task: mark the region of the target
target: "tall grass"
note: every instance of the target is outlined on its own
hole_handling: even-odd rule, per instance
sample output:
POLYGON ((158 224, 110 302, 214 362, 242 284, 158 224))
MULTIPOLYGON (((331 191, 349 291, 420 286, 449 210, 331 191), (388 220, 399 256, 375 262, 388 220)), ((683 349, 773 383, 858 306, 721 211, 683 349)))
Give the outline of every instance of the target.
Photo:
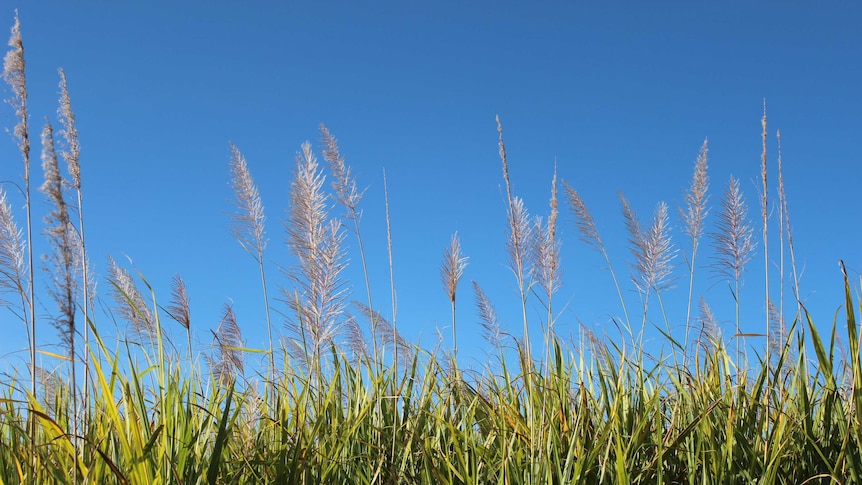
POLYGON ((693 297, 695 271, 698 251, 705 227, 705 222, 709 212, 708 205, 709 196, 708 192, 709 186, 708 165, 708 143, 705 139, 696 160, 691 186, 684 196, 685 210, 680 209, 684 232, 691 240, 691 255, 685 259, 689 269, 688 297, 686 311, 684 347, 686 355, 689 347, 689 339, 691 328, 691 317, 693 297))
MULTIPOLYGON (((562 317, 553 300, 562 283, 556 170, 552 179, 548 218, 530 217, 524 201, 514 194, 499 117, 497 124, 507 203, 499 221, 507 227, 508 262, 517 286, 523 334, 507 334, 489 296, 475 280, 471 283, 479 322, 493 357, 481 372, 459 367, 458 360, 407 342, 398 331, 389 199, 385 181, 388 269, 369 268, 360 232, 361 194, 332 132, 321 126, 322 167, 312 146, 306 142, 297 155, 284 228, 294 264, 286 266, 278 311, 289 316, 283 332, 272 326, 267 286, 263 206, 244 156, 232 145, 228 160, 237 208, 229 222, 237 239, 259 265, 269 340, 262 383, 246 377, 248 352, 232 305, 226 304, 209 353, 200 358, 192 347, 192 307, 183 278, 174 277, 170 303, 162 307, 144 276, 109 259, 105 276, 113 303, 106 316, 126 323, 126 336, 110 342, 94 316, 84 245, 77 140, 65 75, 61 74, 61 111, 68 179, 58 162, 50 122, 44 131, 45 192, 52 204, 46 232, 52 251, 44 280, 58 304, 57 326, 69 355, 43 354, 69 362, 68 371, 36 368, 35 319, 30 237, 16 225, 11 193, 0 191, 0 283, 7 309, 28 326, 30 372, 14 373, 0 385, 0 483, 547 483, 857 483, 862 480, 861 365, 854 287, 842 265, 844 313, 824 336, 798 298, 798 277, 792 280, 798 310, 785 330, 772 333, 760 360, 749 361, 740 326, 741 277, 756 248, 739 181, 731 177, 712 231, 707 230, 708 199, 707 144, 697 154, 691 188, 685 193, 682 227, 691 242, 683 342, 673 337, 674 317, 663 309, 676 253, 667 203, 659 203, 649 225, 643 226, 629 203, 621 196, 631 255, 631 285, 641 297, 641 329, 634 328, 619 280, 591 213, 573 185, 561 183, 580 238, 602 255, 620 300, 621 325, 629 330, 620 341, 603 340, 584 325, 579 341, 565 342, 554 331, 562 317), (713 274, 728 284, 735 309, 736 332, 725 339, 707 301, 693 290, 702 236, 711 238, 713 274), (366 287, 365 302, 347 302, 347 227, 356 235, 366 287), (370 272, 389 270, 393 305, 389 318, 373 302, 370 272), (643 329, 656 311, 649 302, 658 302, 665 341, 658 356, 644 346, 643 329), (161 325, 164 314, 177 321, 186 333, 188 358, 183 358, 161 325), (544 335, 543 355, 535 361, 529 336, 539 324, 544 335), (85 338, 78 341, 77 312, 83 313, 85 338), (527 309, 536 302, 543 311, 532 318, 527 309), (75 372, 75 361, 84 363, 84 381, 75 372), (341 217, 330 215, 336 204, 346 210, 341 217), (849 347, 839 359, 839 340, 849 347)), ((5 72, 16 96, 11 104, 21 121, 12 134, 28 165, 26 90, 20 29, 16 18, 5 72)), ((445 250, 440 275, 452 314, 452 357, 457 356, 456 295, 467 261, 456 232, 445 250)), ((786 242, 795 266, 779 150, 778 169, 780 256, 786 242)), ((765 315, 772 327, 784 325, 783 309, 765 315)), ((25 170, 23 196, 29 220, 29 172, 25 170)), ((762 197, 766 198, 766 153, 764 144, 762 197)), ((784 261, 781 255, 779 278, 783 296, 784 261)))
POLYGON ((457 343, 456 306, 457 286, 463 276, 464 269, 466 268, 468 258, 463 256, 457 232, 452 237, 449 246, 444 250, 443 261, 440 272, 443 285, 447 298, 451 304, 451 310, 452 346, 453 358, 457 360, 458 347, 457 343))
POLYGON ((30 150, 28 98, 26 78, 24 47, 17 10, 8 45, 12 48, 4 56, 3 78, 12 90, 12 98, 7 101, 14 110, 17 121, 12 133, 23 160, 23 188, 18 187, 24 197, 26 216, 26 293, 21 291, 22 303, 20 316, 25 323, 29 339, 31 382, 31 393, 36 394, 36 329, 34 269, 32 243, 32 229, 30 150))

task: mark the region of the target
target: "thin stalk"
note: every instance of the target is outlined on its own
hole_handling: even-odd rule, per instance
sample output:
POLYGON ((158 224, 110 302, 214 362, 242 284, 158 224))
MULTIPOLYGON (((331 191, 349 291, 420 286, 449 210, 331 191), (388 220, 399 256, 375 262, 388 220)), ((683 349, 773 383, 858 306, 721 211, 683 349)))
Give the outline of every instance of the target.
POLYGON ((547 299, 546 306, 546 316, 544 361, 545 369, 550 365, 551 343, 554 331, 553 297, 561 284, 560 246, 557 237, 558 203, 557 188, 557 171, 555 166, 551 189, 551 196, 549 201, 550 211, 547 224, 543 225, 541 219, 537 218, 533 257, 534 271, 538 284, 542 288, 547 299))
POLYGON ((185 284, 179 274, 173 276, 172 285, 172 289, 171 302, 167 309, 169 315, 183 327, 186 332, 187 338, 187 345, 188 363, 194 370, 190 325, 191 321, 190 314, 190 306, 185 284))
MULTIPOLYGON (((389 269, 392 312, 392 319, 391 323, 393 328, 393 333, 397 335, 397 303, 394 277, 393 250, 391 228, 391 222, 389 206, 388 184, 385 169, 383 170, 385 214, 387 235, 387 248, 389 269)), ((398 347, 396 344, 393 348, 394 355, 393 360, 393 364, 397 381, 398 351, 398 347)))
POLYGON ((276 368, 273 343, 273 337, 268 290, 265 268, 262 257, 262 251, 258 254, 260 255, 259 264, 259 270, 265 308, 265 316, 267 325, 269 345, 270 367, 270 386, 272 391, 274 391, 277 383, 276 374, 276 368))
POLYGON ((522 199, 513 197, 500 116, 496 116, 499 139, 499 154, 501 159, 504 180, 506 185, 508 208, 508 221, 509 231, 508 252, 510 260, 510 267, 515 274, 520 298, 523 327, 524 349, 523 364, 524 382, 529 402, 527 408, 530 438, 530 458, 534 457, 537 450, 535 404, 535 391, 533 383, 533 363, 527 312, 527 300, 530 286, 527 281, 527 262, 526 258, 527 242, 531 240, 527 213, 522 199))
POLYGON ((264 253, 267 242, 264 229, 265 222, 264 207, 257 187, 251 175, 246 161, 241 152, 231 142, 230 147, 231 152, 230 165, 232 176, 232 184, 235 196, 234 203, 237 211, 231 215, 232 229, 234 236, 240 244, 255 260, 258 264, 263 294, 266 321, 268 334, 270 370, 270 396, 275 396, 276 372, 271 314, 268 296, 268 289, 264 261, 264 253))
MULTIPOLYGON (((26 218, 26 230, 28 273, 27 289, 28 293, 29 328, 28 332, 30 339, 29 345, 31 380, 31 394, 35 400, 36 392, 37 373, 36 358, 36 334, 34 269, 33 256, 32 214, 30 178, 30 144, 28 123, 29 117, 28 112, 24 48, 20 28, 20 21, 16 9, 15 18, 8 44, 11 48, 5 55, 3 77, 12 90, 14 96, 8 102, 13 108, 18 121, 12 133, 21 154, 24 167, 24 191, 26 218)), ((31 421, 31 442, 35 447, 35 423, 31 421)), ((35 461, 33 465, 35 473, 35 461)), ((36 455, 34 450, 34 460, 36 455)))
POLYGON ((761 118, 760 123, 763 129, 761 136, 763 143, 763 150, 760 156, 760 176, 763 191, 760 195, 760 215, 763 222, 763 268, 765 276, 764 280, 764 290, 766 293, 766 348, 769 349, 769 238, 769 227, 768 222, 769 212, 767 187, 766 178, 767 173, 766 166, 766 101, 764 98, 763 103, 763 118, 761 118))
MULTIPOLYGON (((778 193, 779 255, 778 269, 779 273, 779 301, 777 309, 772 309, 773 305, 770 303, 771 324, 773 327, 769 333, 772 340, 772 346, 780 358, 788 339, 785 323, 785 268, 786 264, 785 251, 785 238, 790 229, 787 227, 786 206, 782 168, 780 137, 780 129, 777 133, 778 146, 777 151, 778 193)), ((768 363, 772 366, 772 358, 768 363)), ((790 359, 789 355, 785 358, 790 359)), ((778 368, 776 368, 776 377, 778 368)))
MULTIPOLYGON (((685 194, 686 212, 680 210, 684 224, 684 232, 691 238, 692 244, 691 258, 686 260, 689 266, 689 275, 688 294, 685 327, 684 355, 687 352, 691 325, 691 315, 693 296, 694 275, 696 266, 696 259, 700 240, 703 233, 705 217, 709 214, 706 206, 708 199, 708 163, 707 159, 708 151, 708 140, 704 141, 697 158, 690 188, 685 194)), ((687 361, 687 355, 685 355, 684 361, 687 361)))
POLYGON ((632 280, 642 299, 643 311, 643 318, 638 340, 639 352, 643 351, 643 341, 648 314, 650 300, 653 290, 657 293, 667 287, 673 268, 672 261, 675 256, 675 252, 669 234, 668 210, 665 202, 660 202, 655 211, 653 221, 649 228, 642 230, 638 217, 624 196, 620 193, 625 221, 629 235, 630 249, 634 258, 632 280))
POLYGON ((643 349, 645 334, 645 329, 647 321, 651 292, 652 287, 648 287, 646 292, 642 295, 643 314, 641 328, 638 338, 638 348, 637 348, 639 355, 643 355, 643 349))
MULTIPOLYGON (((355 211, 351 217, 354 225, 353 229, 356 235, 361 264, 363 269, 363 274, 366 291, 366 297, 368 301, 369 308, 373 309, 373 303, 369 275, 369 271, 364 246, 359 227, 359 218, 355 211)), ((376 334, 377 321, 373 315, 370 322, 372 335, 376 334)), ((375 337, 372 341, 373 352, 376 360, 377 356, 377 341, 375 337)))
POLYGON ((736 306, 736 332, 734 336, 736 340, 737 352, 736 363, 739 370, 739 340, 743 339, 739 325, 739 294, 741 286, 740 281, 745 266, 751 259, 755 244, 752 238, 752 230, 747 218, 747 206, 739 186, 739 181, 731 176, 729 184, 721 202, 721 211, 718 217, 717 230, 712 236, 716 262, 713 268, 717 275, 722 276, 733 282, 731 289, 736 306))
POLYGON ((742 355, 742 351, 740 348, 740 341, 742 341, 743 349, 745 344, 744 340, 741 336, 740 327, 740 294, 739 296, 740 286, 738 277, 734 282, 735 323, 735 334, 736 359, 737 375, 742 367, 741 359, 742 355))
MULTIPOLYGON (((397 409, 397 403, 400 398, 400 387, 398 379, 398 354, 399 346, 397 340, 397 305, 394 276, 393 253, 390 210, 387 179, 385 169, 383 173, 384 191, 385 213, 387 236, 387 246, 392 307, 392 318, 391 322, 393 331, 393 393, 396 400, 396 406, 393 407, 397 409)), ((391 452, 392 461, 394 462, 396 443, 398 419, 398 413, 393 411, 393 426, 391 452)))
POLYGON ((454 299, 451 302, 451 324, 452 328, 453 348, 453 362, 455 362, 455 368, 457 373, 457 360, 458 348, 457 344, 456 307, 454 299))
POLYGON ((526 224, 527 216, 522 200, 513 196, 512 192, 502 128, 499 115, 496 119, 499 138, 499 152, 502 163, 503 174, 507 192, 508 214, 508 224, 510 232, 509 245, 509 254, 518 285, 524 331, 523 335, 526 354, 526 361, 532 366, 531 348, 528 323, 526 302, 528 295, 528 285, 526 279, 526 268, 527 262, 525 257, 526 243, 529 239, 529 230, 526 224))
POLYGON ((91 302, 89 266, 86 253, 86 243, 84 227, 84 216, 80 170, 80 146, 78 132, 75 123, 75 116, 71 106, 71 101, 68 91, 66 74, 63 69, 59 69, 60 81, 60 107, 58 111, 58 117, 63 127, 61 134, 65 140, 66 148, 62 155, 65 160, 72 179, 72 184, 76 191, 78 214, 79 254, 83 284, 83 302, 82 309, 84 321, 83 341, 84 353, 83 361, 84 369, 83 393, 84 397, 84 419, 85 427, 89 420, 90 373, 89 352, 89 342, 90 312, 91 302))
POLYGON ((441 278, 447 297, 451 304, 452 331, 453 347, 453 359, 457 368, 457 356, 458 348, 457 343, 456 310, 456 301, 457 287, 466 266, 467 258, 462 256, 460 244, 457 233, 453 234, 450 245, 444 251, 443 263, 440 270, 441 278))
MULTIPOLYGON (((783 192, 783 179, 781 171, 781 161, 780 144, 778 147, 778 180, 779 202, 778 206, 779 232, 779 262, 778 266, 779 274, 779 297, 778 320, 779 326, 783 328, 784 317, 785 271, 785 233, 787 228, 785 224, 786 218, 784 212, 785 208, 783 192)), ((780 335, 784 334, 783 329, 779 329, 780 335)), ((778 137, 780 141, 780 131, 778 137)))
MULTIPOLYGON (((763 244, 764 248, 765 308, 766 360, 768 369, 768 363, 771 362, 771 346, 769 303, 770 288, 769 283, 769 254, 768 231, 768 198, 767 175, 767 128, 766 101, 764 98, 763 115, 761 122, 762 129, 761 179, 762 183, 761 206, 763 244)), ((769 417, 772 415, 769 412, 772 383, 771 377, 767 371, 766 382, 767 391, 764 396, 767 413, 767 429, 769 426, 769 417)), ((765 453, 768 457, 769 449, 769 443, 767 439, 764 444, 765 449, 765 453)))
POLYGON ((575 223, 578 230, 581 234, 581 240, 586 243, 602 255, 606 263, 614 284, 623 312, 626 326, 630 335, 632 335, 631 324, 619 281, 616 275, 608 254, 589 210, 577 191, 572 188, 568 183, 564 182, 564 189, 567 195, 571 208, 572 215, 575 217, 575 223))
MULTIPOLYGON (((783 164, 781 150, 781 134, 779 129, 776 134, 777 142, 778 158, 779 196, 784 222, 784 231, 786 231, 787 241, 793 280, 793 296, 797 303, 797 309, 794 320, 802 314, 802 306, 799 291, 799 280, 795 258, 795 254, 790 220, 786 193, 785 191, 783 175, 783 164)), ((804 341, 804 325, 800 325, 799 330, 802 334, 804 341)))

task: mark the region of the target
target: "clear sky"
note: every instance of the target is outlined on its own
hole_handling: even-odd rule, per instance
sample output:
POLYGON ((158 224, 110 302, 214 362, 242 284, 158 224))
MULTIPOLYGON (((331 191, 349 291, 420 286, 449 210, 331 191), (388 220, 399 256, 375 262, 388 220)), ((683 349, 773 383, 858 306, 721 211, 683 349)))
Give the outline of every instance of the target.
MULTIPOLYGON (((763 98, 768 102, 770 183, 775 187, 776 129, 781 129, 785 178, 804 298, 820 327, 828 328, 843 299, 838 260, 843 258, 856 282, 862 267, 858 189, 862 67, 862 8, 853 2, 761 2, 267 2, 79 2, 31 1, 18 4, 25 44, 34 142, 45 116, 55 117, 59 66, 66 71, 81 138, 87 240, 96 272, 104 276, 108 253, 123 263, 127 254, 167 304, 172 274, 185 278, 191 299, 193 336, 202 350, 209 344, 224 302, 232 300, 247 346, 263 349, 266 337, 256 264, 231 237, 228 144, 232 140, 245 155, 266 207, 272 298, 289 282, 276 269, 292 264, 282 227, 296 152, 307 139, 317 146, 321 121, 334 132, 360 186, 368 188, 361 208, 376 307, 391 318, 383 198, 383 169, 389 185, 399 328, 408 339, 433 348, 441 332, 449 346, 449 307, 439 276, 442 251, 457 230, 469 262, 458 293, 459 346, 465 363, 482 364, 487 346, 480 340, 470 281, 480 282, 513 335, 522 335, 514 279, 505 265, 506 206, 494 115, 502 118, 514 190, 534 214, 546 216, 555 159, 559 177, 578 189, 595 218, 636 316, 637 296, 628 280, 630 259, 617 191, 623 191, 646 224, 659 200, 669 203, 677 253, 676 287, 664 296, 677 333, 686 302, 687 272, 682 255, 690 250, 677 215, 700 145, 708 136, 713 229, 717 204, 731 174, 741 179, 759 241, 758 192, 763 98)), ((566 203, 560 204, 564 285, 557 297, 560 335, 577 335, 579 322, 614 339, 610 318, 621 314, 616 292, 601 257, 580 241, 566 203)), ((711 251, 705 242, 694 294, 704 294, 729 336, 733 322, 732 300, 725 284, 710 277, 711 251)), ((761 244, 749 265, 742 294, 744 331, 760 332, 763 320, 763 253, 761 244)), ((2 354, 27 348, 22 324, 4 312, 2 354)), ((18 179, 22 170, 14 143, 0 138, 0 179, 18 179)), ((349 237, 353 299, 364 301, 364 288, 353 237, 349 237)), ((45 319, 54 306, 41 301, 39 344, 48 349, 58 341, 45 319)), ((0 3, 0 25, 12 26, 15 4, 0 3)), ((117 335, 111 319, 96 315, 105 335, 117 335)), ((15 126, 9 106, 0 115, 4 127, 15 126)), ((38 234, 45 206, 33 206, 38 234)), ((13 366, 27 361, 24 352, 10 354, 13 366)), ((109 303, 106 281, 99 279, 100 298, 109 303)), ((532 299, 530 317, 538 325, 539 305, 532 299)), ((42 182, 34 143, 34 180, 42 182)), ((275 299, 273 310, 285 312, 285 305, 275 299)), ((181 328, 164 320, 177 337, 181 328)), ((18 210, 24 201, 9 195, 18 210)), ((648 319, 663 325, 657 312, 648 319)))

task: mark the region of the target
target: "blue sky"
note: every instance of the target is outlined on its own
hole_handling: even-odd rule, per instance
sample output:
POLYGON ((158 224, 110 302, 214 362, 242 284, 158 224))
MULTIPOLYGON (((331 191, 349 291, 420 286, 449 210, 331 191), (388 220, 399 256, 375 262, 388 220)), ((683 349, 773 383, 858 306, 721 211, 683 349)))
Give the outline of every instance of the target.
MULTIPOLYGON (((458 293, 459 344, 463 361, 481 366, 486 347, 479 337, 469 280, 481 283, 512 333, 521 334, 514 279, 505 264, 506 202, 498 153, 495 114, 502 118, 515 194, 524 198, 531 213, 546 216, 555 159, 559 177, 578 189, 593 214, 633 308, 638 300, 628 279, 629 256, 617 191, 623 192, 646 223, 658 201, 670 204, 677 256, 676 287, 664 295, 672 316, 685 311, 687 273, 682 255, 689 247, 676 214, 703 139, 709 138, 712 204, 716 206, 731 174, 740 178, 757 228, 762 102, 768 102, 770 182, 775 188, 776 129, 781 129, 785 178, 804 299, 820 326, 827 328, 843 300, 838 260, 843 258, 856 282, 862 266, 856 192, 862 171, 854 144, 860 128, 862 8, 847 1, 827 6, 788 2, 689 4, 673 2, 464 2, 402 3, 254 2, 242 7, 235 2, 30 2, 18 6, 25 43, 34 141, 45 116, 55 116, 59 66, 65 69, 81 136, 87 240, 97 273, 104 274, 107 255, 130 257, 167 304, 172 274, 182 274, 190 291, 195 339, 205 349, 225 301, 232 301, 248 347, 266 346, 256 266, 230 235, 229 140, 245 154, 266 206, 272 296, 289 283, 276 269, 292 264, 282 228, 295 154, 305 140, 317 143, 320 122, 332 129, 361 187, 367 187, 362 228, 368 247, 376 306, 390 317, 382 174, 386 170, 390 196, 399 327, 408 339, 433 348, 439 331, 449 338, 449 307, 438 275, 443 250, 455 230, 470 261, 458 293)), ((563 307, 556 329, 565 336, 577 333, 579 322, 614 339, 610 318, 621 313, 613 284, 600 256, 580 241, 565 203, 560 207, 564 286, 556 298, 563 307)), ((761 244, 746 274, 742 298, 744 330, 760 332, 763 320, 763 253, 761 244)), ((725 285, 710 277, 710 250, 704 246, 695 293, 705 295, 730 336, 733 303, 725 285)), ((6 312, 2 321, 9 334, 0 347, 13 366, 26 361, 23 326, 6 312)), ((22 168, 11 140, 0 143, 3 180, 19 178, 22 168)), ((355 299, 365 299, 354 239, 348 237, 352 265, 348 271, 355 299)), ((43 319, 38 340, 46 350, 56 342, 55 333, 43 319)), ((5 1, 0 12, 11 27, 15 6, 5 1)), ((100 326, 108 336, 117 334, 110 319, 101 316, 100 326)), ((8 106, 0 119, 10 129, 16 122, 8 106)), ((106 282, 99 280, 100 296, 108 303, 106 282)), ((537 324, 540 311, 533 300, 531 317, 537 324)), ((38 224, 45 208, 37 204, 34 217, 38 224)), ((54 310, 45 300, 40 316, 54 310)))

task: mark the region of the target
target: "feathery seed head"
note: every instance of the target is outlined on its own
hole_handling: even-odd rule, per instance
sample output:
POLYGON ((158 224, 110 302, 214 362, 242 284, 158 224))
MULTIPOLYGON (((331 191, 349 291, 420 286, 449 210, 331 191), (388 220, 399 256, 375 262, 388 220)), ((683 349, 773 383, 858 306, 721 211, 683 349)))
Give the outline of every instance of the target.
POLYGON ((632 279, 640 291, 642 285, 639 283, 643 275, 642 270, 646 265, 646 241, 644 233, 641 229, 641 225, 637 215, 622 192, 617 192, 621 202, 627 231, 629 234, 629 240, 630 250, 634 259, 632 266, 636 271, 632 274, 632 279))
POLYGON ((669 281, 673 268, 672 262, 676 253, 670 237, 669 211, 668 206, 665 202, 660 202, 655 211, 654 220, 650 228, 649 234, 647 239, 648 243, 648 252, 652 270, 652 279, 654 287, 659 288, 665 288, 669 281))
POLYGON ((314 259, 318 249, 322 244, 327 213, 327 197, 323 190, 324 176, 318 168, 318 163, 311 150, 311 145, 307 142, 302 145, 302 151, 297 154, 295 175, 291 185, 290 196, 289 219, 287 223, 288 245, 300 261, 300 265, 309 265, 314 259))
POLYGON ((498 114, 496 117, 497 129, 499 136, 499 152, 502 162, 503 173, 507 191, 507 201, 510 206, 510 211, 512 211, 513 200, 510 181, 507 159, 505 146, 503 136, 503 132, 500 118, 498 114))
POLYGON ((783 348, 787 338, 785 323, 782 317, 779 309, 770 298, 768 301, 768 306, 769 322, 770 344, 772 348, 768 349, 770 355, 779 355, 783 348))
POLYGON ((12 48, 4 55, 4 70, 3 75, 4 79, 11 87, 18 103, 26 99, 24 50, 20 28, 20 22, 16 9, 15 21, 11 29, 11 34, 7 45, 12 48))
POLYGON ((560 243, 556 236, 557 230, 558 208, 556 162, 552 183, 552 190, 550 202, 550 213, 547 224, 543 227, 540 219, 537 219, 537 226, 536 243, 534 253, 534 263, 539 283, 548 295, 553 294, 561 285, 562 267, 560 261, 560 243))
POLYGON ((230 215, 231 227, 234 236, 244 248, 260 262, 267 242, 264 235, 265 218, 264 209, 258 189, 251 175, 245 158, 234 144, 230 142, 230 157, 231 183, 234 194, 233 204, 237 210, 230 215))
POLYGON ((695 167, 691 185, 684 197, 686 209, 682 214, 684 225, 684 232, 696 241, 700 238, 703 232, 705 219, 709 212, 706 206, 709 197, 707 193, 709 186, 707 154, 708 154, 708 143, 705 139, 695 163, 695 167))
POLYGON ((323 155, 333 175, 333 179, 332 186, 335 191, 335 197, 336 201, 347 209, 350 217, 357 217, 356 212, 363 193, 357 189, 355 181, 352 177, 351 170, 346 164, 344 158, 340 153, 337 140, 326 127, 324 124, 320 124, 321 140, 324 146, 323 155))
POLYGON ((529 215, 523 201, 520 197, 513 197, 509 218, 510 224, 509 236, 507 247, 510 260, 513 269, 517 272, 525 272, 528 258, 533 231, 529 215))
POLYGON ((45 176, 45 180, 40 189, 45 194, 56 208, 57 202, 62 199, 63 189, 63 181, 59 169, 53 134, 53 128, 49 121, 44 126, 41 134, 43 147, 42 156, 42 166, 45 176))
POLYGON ((720 344, 721 340, 721 334, 720 327, 711 309, 702 295, 699 299, 701 330, 699 340, 700 345, 704 347, 708 353, 714 352, 720 344))
POLYGON ((731 176, 729 184, 720 205, 721 209, 717 224, 717 232, 712 234, 713 243, 716 253, 716 262, 714 269, 716 273, 738 282, 743 272, 745 264, 751 260, 756 244, 752 237, 753 231, 748 220, 747 204, 741 191, 738 179, 731 176))
POLYGON ((638 262, 638 274, 640 275, 641 291, 645 291, 649 287, 658 290, 666 289, 669 285, 673 268, 672 261, 675 256, 675 252, 669 235, 670 227, 668 215, 668 207, 666 203, 660 202, 655 211, 652 224, 644 235, 643 259, 638 262))
POLYGON ((393 348, 397 347, 399 364, 403 366, 408 366, 412 358, 412 349, 408 343, 392 324, 380 314, 363 303, 355 300, 353 304, 358 310, 360 314, 367 318, 370 322, 374 322, 374 328, 372 330, 376 332, 375 338, 379 338, 383 343, 383 345, 393 348))
POLYGON ((111 292, 117 311, 126 321, 132 324, 132 328, 139 337, 146 337, 151 340, 156 337, 157 327, 157 322, 136 285, 129 271, 118 266, 113 258, 109 256, 108 263, 108 280, 112 287, 111 292))
POLYGON ((11 29, 11 34, 8 42, 8 46, 13 48, 4 56, 4 78, 13 88, 16 95, 20 96, 23 91, 23 83, 24 79, 18 77, 24 72, 23 49, 23 44, 20 29, 20 20, 16 9, 14 23, 11 29))
POLYGON ((26 161, 30 150, 28 132, 27 96, 26 83, 24 50, 20 28, 20 21, 16 9, 15 18, 8 44, 11 48, 4 56, 4 64, 3 77, 12 90, 14 97, 7 102, 14 108, 16 116, 19 120, 14 129, 13 133, 26 161))
POLYGON ((621 202, 627 231, 628 231, 631 245, 635 248, 639 248, 644 245, 643 236, 639 219, 622 192, 617 192, 621 202))
POLYGON ((351 352, 352 362, 357 363, 361 363, 368 360, 368 345, 363 332, 359 324, 354 316, 347 314, 345 324, 345 335, 348 348, 351 352))
POLYGON ((476 306, 481 325, 483 329, 482 335, 488 343, 498 350, 502 344, 502 337, 503 333, 497 315, 496 311, 488 297, 476 281, 472 281, 476 306))
POLYGON ((763 116, 761 121, 762 129, 762 144, 761 167, 761 179, 762 183, 761 204, 761 214, 764 225, 764 238, 766 238, 768 210, 768 206, 767 167, 767 126, 766 105, 766 101, 764 98, 763 107, 763 116))
POLYGON ((71 100, 68 92, 66 75, 63 69, 59 69, 60 79, 60 106, 58 110, 58 118, 62 126, 61 135, 65 141, 66 149, 61 154, 67 164, 69 173, 72 178, 72 184, 75 189, 80 190, 81 186, 80 169, 79 161, 80 157, 80 146, 78 132, 75 123, 75 116, 71 106, 71 100))
POLYGON ((177 273, 173 278, 172 283, 172 289, 171 302, 167 309, 170 316, 188 331, 190 328, 190 310, 189 299, 187 295, 185 283, 177 273))
POLYGON ((56 416, 58 411, 58 395, 60 395, 60 391, 64 386, 64 379, 57 372, 40 367, 36 367, 36 378, 42 391, 42 396, 43 402, 49 415, 56 416))
POLYGON ((46 230, 52 254, 44 256, 45 269, 51 277, 49 293, 58 306, 59 316, 54 323, 65 345, 72 351, 74 339, 76 306, 75 300, 79 285, 77 277, 80 241, 70 219, 68 207, 64 195, 64 181, 60 173, 51 124, 46 122, 42 135, 43 150, 42 157, 45 180, 41 188, 52 208, 45 217, 46 230))
POLYGON ((544 224, 542 218, 537 216, 535 221, 532 240, 532 269, 535 279, 548 296, 552 294, 561 286, 560 245, 552 231, 551 220, 544 224))
POLYGON ((25 285, 25 247, 23 239, 23 233, 16 224, 11 206, 8 201, 6 191, 0 186, 0 277, 0 292, 14 292, 26 296, 25 285))
POLYGON ((462 256, 460 242, 458 238, 457 231, 452 236, 449 246, 446 247, 440 272, 445 291, 450 301, 454 303, 456 298, 456 289, 466 267, 469 258, 462 256))
POLYGON ((577 191, 564 181, 564 188, 571 208, 571 212, 575 219, 575 224, 581 235, 581 239, 586 243, 598 251, 602 250, 603 244, 598 232, 594 221, 587 207, 580 196, 577 191))
POLYGON ((667 204, 661 201, 656 208, 652 224, 646 231, 642 230, 638 217, 623 195, 618 193, 623 205, 623 210, 627 228, 630 234, 629 240, 634 258, 632 280, 639 292, 646 294, 651 288, 657 291, 668 288, 673 268, 672 263, 675 253, 669 234, 670 229, 667 204))
POLYGON ((548 231, 550 234, 551 242, 556 244, 556 231, 558 215, 558 204, 557 181, 557 177, 556 160, 555 162, 554 175, 553 175, 551 192, 550 207, 551 210, 548 221, 548 231))
POLYGON ((243 346, 241 332, 231 305, 226 303, 219 327, 213 332, 214 338, 214 345, 218 355, 216 358, 210 360, 211 370, 215 379, 223 385, 228 385, 236 380, 237 376, 242 374, 244 367, 241 347, 243 346))
POLYGON ((297 156, 297 167, 290 191, 290 205, 288 209, 288 219, 285 224, 288 235, 287 245, 298 261, 296 266, 290 269, 288 275, 297 286, 295 291, 285 291, 285 300, 298 317, 298 322, 291 325, 291 330, 306 336, 304 340, 312 349, 310 357, 317 359, 324 347, 340 330, 339 321, 343 319, 343 312, 347 291, 341 275, 346 266, 343 248, 344 235, 340 221, 328 219, 328 195, 322 190, 325 179, 312 152, 310 143, 306 142, 297 156))

